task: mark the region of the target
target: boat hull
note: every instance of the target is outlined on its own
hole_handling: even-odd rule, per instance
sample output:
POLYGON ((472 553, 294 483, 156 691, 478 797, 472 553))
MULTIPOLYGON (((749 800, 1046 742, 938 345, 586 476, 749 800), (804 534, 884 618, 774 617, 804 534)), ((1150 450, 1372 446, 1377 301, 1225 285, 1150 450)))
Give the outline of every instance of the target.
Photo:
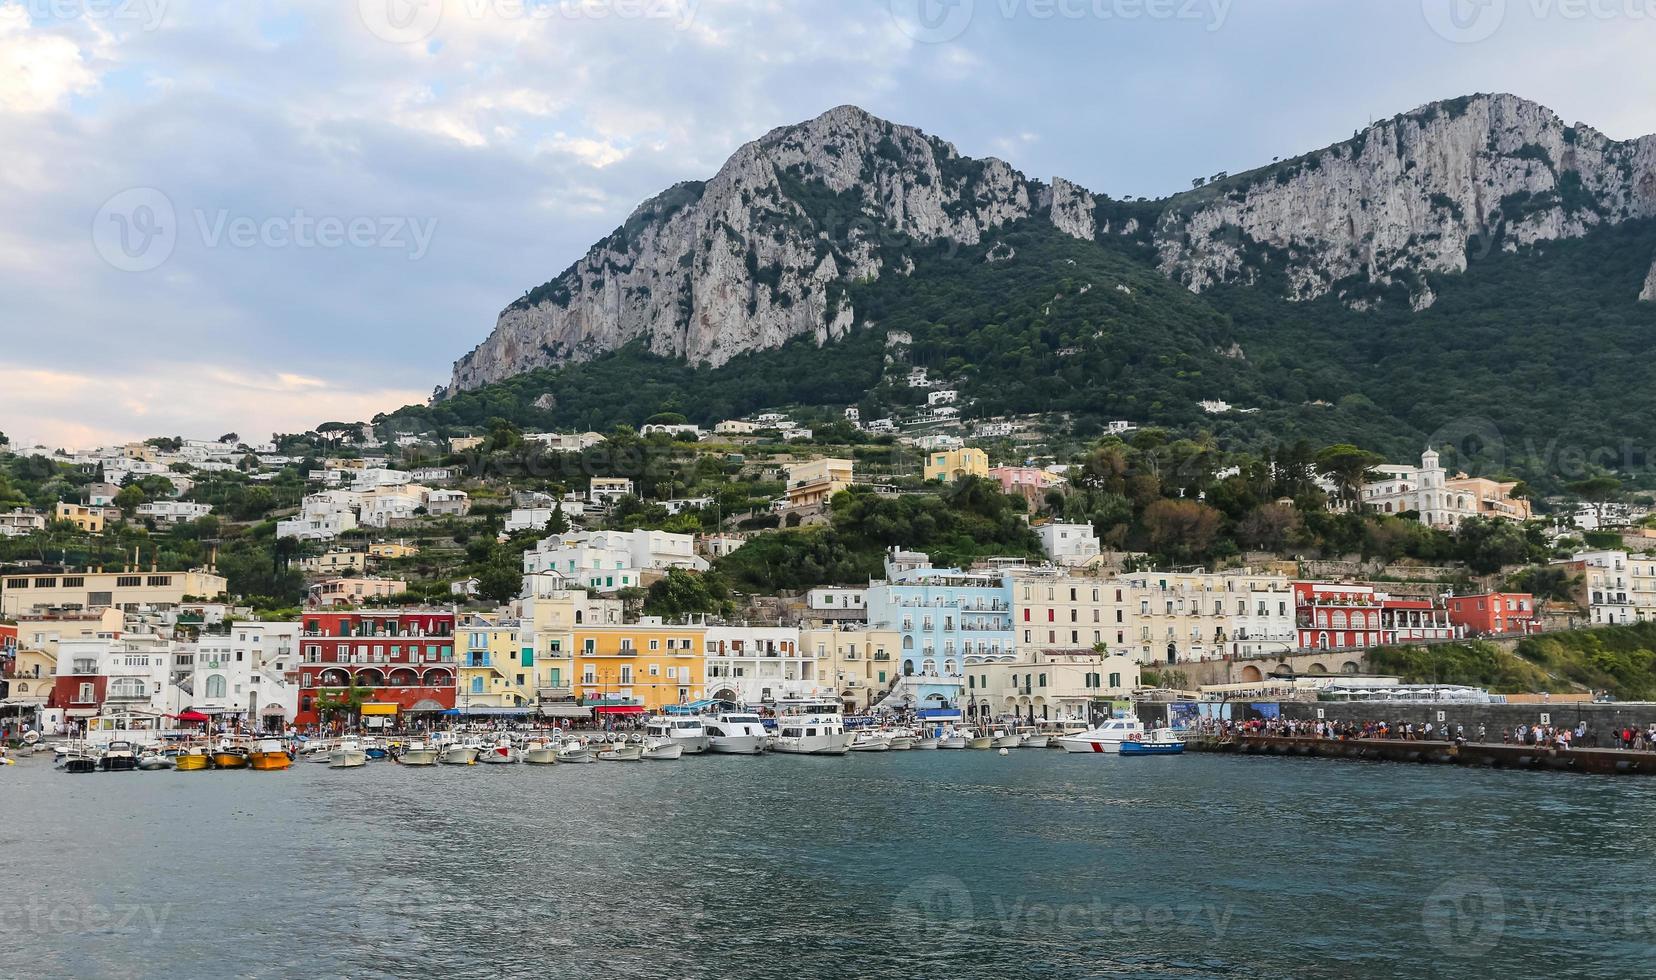
POLYGON ((331 768, 351 768, 362 767, 367 764, 367 754, 360 750, 349 750, 342 749, 333 751, 329 764, 331 768))
POLYGON ((1086 739, 1067 737, 1058 740, 1060 745, 1066 752, 1080 754, 1119 754, 1120 742, 1094 739, 1086 739))
POLYGON ((474 746, 451 746, 443 750, 440 758, 440 762, 447 765, 469 765, 474 763, 478 760, 479 750, 474 746))
POLYGON ((922 738, 915 741, 914 748, 920 750, 936 750, 940 748, 939 739, 931 738, 922 738))
POLYGON ((1020 748, 1023 744, 1023 740, 1022 736, 1014 735, 1005 735, 993 738, 992 747, 997 748, 1020 748))
POLYGON ((769 740, 767 736, 754 734, 756 735, 737 735, 719 736, 711 738, 710 751, 715 754, 760 755, 765 751, 769 740))
POLYGON ((1049 737, 1044 735, 1033 735, 1024 737, 1021 743, 1021 747, 1026 748, 1044 749, 1048 747, 1049 743, 1049 737))
POLYGON ((264 771, 275 771, 288 769, 292 764, 291 757, 284 751, 277 751, 273 752, 256 752, 251 754, 248 759, 249 767, 255 770, 264 771))
POLYGON ((114 757, 105 757, 98 762, 99 771, 110 772, 117 772, 136 771, 138 767, 136 758, 129 756, 118 756, 114 757))
POLYGON ((888 740, 889 749, 895 751, 911 750, 915 748, 918 740, 910 736, 895 736, 888 740))
POLYGON ((176 758, 174 768, 179 771, 198 771, 205 770, 211 767, 211 760, 205 754, 181 754, 176 758))
POLYGON ((967 740, 967 748, 975 750, 986 750, 992 747, 994 740, 991 736, 977 736, 967 740))
POLYGON ((596 760, 591 750, 585 746, 574 746, 560 749, 557 754, 557 763, 562 764, 586 764, 595 762, 596 760))
POLYGON ((619 762, 642 761, 644 753, 643 747, 635 744, 619 744, 598 753, 597 758, 602 761, 615 761, 619 762))
POLYGON ((685 746, 675 740, 672 744, 647 746, 643 753, 643 758, 652 761, 672 761, 680 759, 685 753, 685 746))
POLYGON ((68 759, 63 763, 62 767, 65 772, 78 774, 99 772, 99 767, 97 761, 89 758, 74 757, 68 759))
POLYGON ((248 757, 239 753, 227 752, 213 753, 212 759, 214 767, 220 769, 240 769, 247 768, 249 764, 248 757))
POLYGON ((438 764, 438 750, 428 748, 406 749, 396 757, 400 764, 416 766, 432 766, 438 764))
POLYGON ((491 748, 479 754, 477 762, 497 765, 508 764, 516 764, 522 760, 517 749, 513 748, 491 748))
POLYGON ((550 747, 528 748, 524 753, 523 761, 527 764, 542 765, 550 765, 555 764, 559 761, 557 749, 550 747))
POLYGON ((850 750, 849 737, 843 734, 808 736, 796 739, 779 738, 773 741, 770 747, 772 751, 785 754, 839 756, 847 755, 850 750))
POLYGON ((1157 744, 1147 743, 1123 742, 1119 749, 1119 754, 1125 757, 1134 756, 1169 755, 1178 755, 1184 752, 1185 746, 1183 742, 1157 744))

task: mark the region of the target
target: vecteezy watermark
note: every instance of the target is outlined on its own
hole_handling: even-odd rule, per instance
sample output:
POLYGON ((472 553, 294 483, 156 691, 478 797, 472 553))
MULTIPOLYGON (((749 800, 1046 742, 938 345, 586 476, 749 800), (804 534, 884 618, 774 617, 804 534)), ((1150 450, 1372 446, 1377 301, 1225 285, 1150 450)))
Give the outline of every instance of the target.
POLYGON ((966 938, 1016 941, 1023 937, 1064 932, 1096 934, 1137 935, 1178 932, 1222 938, 1229 929, 1233 911, 1229 906, 1209 903, 1133 903, 1094 897, 1073 901, 1031 900, 1027 897, 998 895, 974 896, 963 880, 947 875, 930 875, 912 882, 896 896, 891 922, 906 935, 929 943, 966 938))
POLYGON ((666 21, 678 30, 688 29, 693 22, 702 0, 447 0, 358 0, 358 12, 361 22, 376 37, 395 44, 418 43, 432 37, 446 15, 471 20, 553 22, 606 21, 666 21))
POLYGON ((1510 6, 1525 6, 1534 20, 1597 21, 1623 20, 1656 21, 1656 0, 1422 0, 1422 12, 1429 27, 1441 37, 1454 43, 1469 44, 1484 41, 1495 35, 1505 23, 1510 6))
POLYGON ((169 0, 0 0, 0 19, 26 17, 31 24, 38 25, 81 20, 133 24, 143 31, 157 31, 164 19, 169 0))
POLYGON ((171 199, 158 189, 146 187, 124 190, 110 197, 94 216, 91 232, 94 249, 111 267, 130 272, 148 272, 168 261, 186 228, 196 234, 202 247, 245 249, 307 249, 372 248, 403 252, 413 262, 426 256, 437 227, 437 219, 398 215, 313 215, 298 207, 288 214, 259 216, 233 213, 230 209, 193 209, 188 222, 181 222, 171 199))
POLYGON ((1475 957, 1486 953, 1496 945, 1505 930, 1505 906, 1500 890, 1484 879, 1454 879, 1443 884, 1428 896, 1422 911, 1423 930, 1429 941, 1444 954, 1460 957, 1475 957))
POLYGON ((117 934, 146 936, 157 940, 163 933, 172 909, 171 904, 82 904, 51 900, 35 895, 20 902, 0 904, 0 934, 12 936, 34 936, 80 934, 117 934))
POLYGON ((1076 21, 1089 20, 1110 22, 1173 21, 1200 23, 1209 31, 1218 30, 1228 18, 1233 0, 888 0, 891 16, 901 31, 918 42, 932 44, 956 40, 967 30, 979 12, 1005 20, 1015 19, 1076 21))

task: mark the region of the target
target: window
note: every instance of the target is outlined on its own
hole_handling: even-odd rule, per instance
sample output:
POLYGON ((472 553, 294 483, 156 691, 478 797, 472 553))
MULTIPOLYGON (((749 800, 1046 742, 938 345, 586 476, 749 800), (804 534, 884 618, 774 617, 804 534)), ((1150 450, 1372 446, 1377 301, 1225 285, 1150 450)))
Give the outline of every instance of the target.
POLYGON ((143 579, 142 576, 118 576, 116 584, 118 588, 124 588, 141 587, 143 579))

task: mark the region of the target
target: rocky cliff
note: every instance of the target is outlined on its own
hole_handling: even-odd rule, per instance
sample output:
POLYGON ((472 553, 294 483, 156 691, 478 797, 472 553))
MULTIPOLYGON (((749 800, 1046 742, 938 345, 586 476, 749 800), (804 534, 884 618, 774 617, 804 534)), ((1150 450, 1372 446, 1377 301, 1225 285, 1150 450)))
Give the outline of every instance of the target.
MULTIPOLYGON (((1424 274, 1465 271, 1469 255, 1584 234, 1601 225, 1656 215, 1656 136, 1618 143, 1584 125, 1566 125, 1550 110, 1510 95, 1481 95, 1432 104, 1371 126, 1345 142, 1151 203, 1119 203, 1058 177, 1050 186, 1027 178, 1000 160, 963 158, 946 142, 845 105, 800 125, 780 128, 743 147, 707 182, 679 184, 645 204, 565 272, 508 306, 485 342, 455 363, 451 391, 473 388, 539 367, 578 361, 641 339, 652 352, 718 365, 743 352, 776 347, 799 335, 828 341, 857 322, 844 285, 855 279, 908 273, 914 249, 941 240, 974 247, 1000 224, 1031 217, 1084 241, 1123 235, 1150 244, 1161 272, 1197 292, 1223 282, 1257 282, 1265 272, 1280 273, 1290 299, 1310 299, 1332 293, 1359 310, 1375 302, 1384 288, 1401 282, 1418 310, 1434 302, 1424 274)), ((1640 298, 1656 301, 1655 266, 1640 298)))

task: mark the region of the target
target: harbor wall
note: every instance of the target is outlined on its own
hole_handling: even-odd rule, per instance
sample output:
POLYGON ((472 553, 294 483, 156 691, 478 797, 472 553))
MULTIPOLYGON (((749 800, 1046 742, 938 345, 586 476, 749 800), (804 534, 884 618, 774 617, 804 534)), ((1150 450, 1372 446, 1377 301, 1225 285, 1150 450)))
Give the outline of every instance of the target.
MULTIPOLYGON (((1492 741, 1521 724, 1538 724, 1572 728, 1585 720, 1590 730, 1603 733, 1624 727, 1646 728, 1656 724, 1656 702, 1601 703, 1573 702, 1504 704, 1388 703, 1336 701, 1306 701, 1263 702, 1231 701, 1235 721, 1260 716, 1249 707, 1258 704, 1274 704, 1282 717, 1295 720, 1324 720, 1359 724, 1371 721, 1384 721, 1393 725, 1411 723, 1419 727, 1429 722, 1440 729, 1444 724, 1465 726, 1470 738, 1480 724, 1485 725, 1492 741)), ((1147 725, 1166 723, 1166 704, 1144 703, 1136 708, 1147 725)))

